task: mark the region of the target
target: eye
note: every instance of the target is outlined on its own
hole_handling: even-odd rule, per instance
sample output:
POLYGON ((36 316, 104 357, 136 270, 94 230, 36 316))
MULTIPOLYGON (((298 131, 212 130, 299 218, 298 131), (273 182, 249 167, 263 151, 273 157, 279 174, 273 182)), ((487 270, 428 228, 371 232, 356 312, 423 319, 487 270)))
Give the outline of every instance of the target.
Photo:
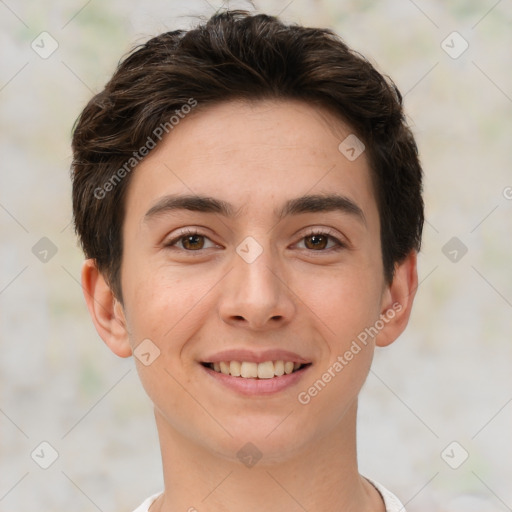
POLYGON ((198 251, 205 248, 205 241, 208 240, 211 242, 211 246, 215 246, 207 236, 193 229, 187 229, 174 238, 169 241, 170 242, 165 243, 165 247, 171 247, 178 246, 178 249, 181 249, 190 252, 198 251))
POLYGON ((339 250, 346 247, 346 244, 340 242, 338 238, 334 237, 329 231, 316 230, 302 237, 306 248, 314 251, 335 250, 339 250), (330 240, 333 245, 328 246, 330 240))
MULTIPOLYGON (((197 252, 207 248, 217 246, 207 236, 194 229, 188 229, 183 231, 177 236, 165 243, 165 247, 172 247, 189 252, 197 252), (206 246, 207 242, 210 242, 211 246, 206 246)), ((322 230, 315 230, 301 238, 301 243, 304 242, 305 249, 316 252, 326 252, 331 250, 335 251, 348 247, 328 231, 322 230)))

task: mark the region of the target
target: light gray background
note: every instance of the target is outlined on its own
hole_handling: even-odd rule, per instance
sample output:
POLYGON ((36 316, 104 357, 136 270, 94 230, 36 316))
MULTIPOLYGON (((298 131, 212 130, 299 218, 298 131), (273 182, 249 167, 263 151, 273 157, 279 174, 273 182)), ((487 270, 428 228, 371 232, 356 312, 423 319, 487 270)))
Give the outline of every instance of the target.
MULTIPOLYGON (((374 367, 361 394, 359 440, 361 472, 387 485, 406 502, 408 512, 482 512, 511 510, 512 342, 512 282, 511 265, 512 199, 511 145, 512 81, 511 71, 512 7, 510 0, 453 1, 393 0, 380 1, 294 0, 293 2, 257 1, 258 9, 301 24, 333 27, 346 41, 394 79, 404 95, 407 112, 419 144, 425 172, 426 225, 419 269, 421 281, 409 329, 393 346, 376 352, 374 367), (458 237, 457 262, 450 261, 442 249, 452 237, 458 237), (470 46, 455 59, 442 48, 458 53, 464 43, 451 32, 457 31, 470 46), (470 457, 457 469, 450 468, 461 461, 466 450, 470 457), (461 243, 468 249, 462 258, 461 243)), ((201 1, 30 1, 0 0, 0 101, 1 107, 0 238, 0 511, 73 510, 130 511, 148 495, 162 489, 160 458, 151 406, 139 384, 133 361, 117 359, 103 344, 90 322, 79 283, 82 257, 72 230, 69 171, 71 126, 87 100, 105 84, 122 54, 159 32, 194 25, 194 14, 210 15, 222 3, 201 1), (30 455, 45 440, 59 453, 56 462, 44 471, 30 455), (42 237, 49 237, 58 252, 42 263, 31 250, 42 237), (41 44, 42 31, 47 31, 59 46, 53 54, 43 59, 30 45, 41 44)), ((231 7, 251 8, 247 2, 230 2, 231 7)))

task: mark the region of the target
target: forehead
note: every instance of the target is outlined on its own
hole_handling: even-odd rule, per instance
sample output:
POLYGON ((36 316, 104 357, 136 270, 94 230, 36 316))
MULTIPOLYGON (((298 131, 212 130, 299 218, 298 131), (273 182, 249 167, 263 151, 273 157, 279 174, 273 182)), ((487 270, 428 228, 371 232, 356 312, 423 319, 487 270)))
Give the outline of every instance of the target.
POLYGON ((129 205, 128 214, 137 211, 140 218, 160 198, 167 194, 206 195, 230 202, 239 213, 250 212, 253 207, 260 210, 268 206, 269 215, 274 215, 285 201, 297 196, 339 193, 365 209, 375 210, 369 167, 364 151, 357 159, 349 159, 344 151, 343 141, 354 137, 349 126, 322 108, 298 101, 267 100, 251 102, 232 101, 202 108, 199 104, 193 113, 181 120, 174 128, 139 165, 132 176, 127 199, 129 205))

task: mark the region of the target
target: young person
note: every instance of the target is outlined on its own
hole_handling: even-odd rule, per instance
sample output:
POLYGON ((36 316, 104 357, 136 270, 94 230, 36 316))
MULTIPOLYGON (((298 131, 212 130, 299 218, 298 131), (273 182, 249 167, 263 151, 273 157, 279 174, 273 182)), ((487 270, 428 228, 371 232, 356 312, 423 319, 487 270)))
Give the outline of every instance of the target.
POLYGON ((405 510, 397 498, 378 483, 359 475, 356 450, 357 397, 370 369, 374 348, 391 344, 406 328, 417 285, 416 257, 423 227, 422 172, 413 135, 404 120, 401 95, 394 84, 329 30, 282 24, 276 17, 227 10, 192 30, 163 33, 135 49, 120 65, 104 89, 90 101, 81 114, 73 132, 73 206, 76 229, 86 257, 81 274, 86 303, 98 333, 113 352, 122 357, 134 356, 141 382, 153 403, 162 454, 164 491, 145 501, 136 511, 296 511, 393 512, 405 510))

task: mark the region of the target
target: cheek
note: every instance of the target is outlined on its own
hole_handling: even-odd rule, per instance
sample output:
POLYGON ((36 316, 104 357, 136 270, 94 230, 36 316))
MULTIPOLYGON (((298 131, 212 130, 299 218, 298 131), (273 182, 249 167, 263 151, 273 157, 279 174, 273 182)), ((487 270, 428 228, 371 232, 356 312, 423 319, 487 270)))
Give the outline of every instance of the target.
POLYGON ((199 326, 199 322, 195 320, 198 316, 204 313, 205 298, 212 286, 206 275, 198 278, 197 271, 191 274, 185 270, 154 265, 146 265, 136 269, 126 281, 126 290, 125 299, 127 307, 127 320, 129 325, 131 340, 135 345, 145 338, 151 339, 159 348, 163 355, 168 355, 173 352, 180 351, 181 347, 199 326))
POLYGON ((127 321, 130 334, 130 343, 134 349, 144 340, 149 340, 157 348, 152 348, 158 356, 147 366, 135 356, 136 367, 143 387, 157 408, 164 403, 167 410, 181 411, 184 402, 183 388, 189 387, 188 374, 181 366, 180 360, 184 346, 189 338, 193 336, 198 327, 198 322, 194 320, 200 309, 197 303, 202 294, 195 284, 168 271, 164 272, 155 266, 151 268, 138 268, 133 280, 128 279, 125 298, 127 309, 127 321))
POLYGON ((321 288, 309 294, 305 307, 313 311, 313 316, 310 312, 308 317, 313 318, 318 336, 318 343, 323 343, 322 351, 324 355, 310 379, 301 390, 301 394, 297 398, 302 407, 308 408, 308 414, 304 417, 305 427, 316 428, 314 418, 323 417, 321 428, 322 432, 328 432, 335 427, 356 399, 367 377, 373 357, 374 347, 374 340, 366 334, 366 329, 375 324, 380 315, 380 301, 379 286, 375 286, 376 279, 354 272, 348 272, 337 279, 332 278, 319 282, 321 288))
POLYGON ((376 270, 377 266, 373 263, 362 262, 358 264, 336 268, 324 269, 315 273, 302 274, 296 276, 294 291, 308 309, 314 314, 309 316, 318 320, 317 324, 321 330, 331 349, 343 349, 344 345, 379 318, 382 289, 382 279, 376 270))

